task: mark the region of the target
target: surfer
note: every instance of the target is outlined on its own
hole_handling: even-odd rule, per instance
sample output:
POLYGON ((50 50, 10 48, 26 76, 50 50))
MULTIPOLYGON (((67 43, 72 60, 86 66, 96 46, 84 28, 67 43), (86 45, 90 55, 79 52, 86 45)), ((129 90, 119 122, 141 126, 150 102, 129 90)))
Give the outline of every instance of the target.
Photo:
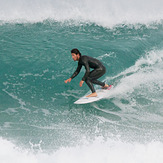
POLYGON ((72 79, 78 75, 83 65, 85 67, 86 71, 82 79, 79 84, 81 88, 84 82, 86 82, 86 83, 91 90, 92 92, 91 94, 86 97, 96 97, 97 95, 97 94, 94 88, 93 84, 96 84, 102 86, 103 89, 105 89, 109 87, 109 85, 105 84, 105 83, 98 80, 97 79, 104 75, 106 71, 106 69, 102 63, 98 60, 89 56, 83 55, 81 55, 80 51, 77 49, 72 49, 71 52, 72 58, 74 61, 78 61, 78 66, 76 70, 73 74, 69 79, 65 80, 65 83, 71 82, 72 79), (91 68, 94 70, 90 71, 90 69, 91 68))

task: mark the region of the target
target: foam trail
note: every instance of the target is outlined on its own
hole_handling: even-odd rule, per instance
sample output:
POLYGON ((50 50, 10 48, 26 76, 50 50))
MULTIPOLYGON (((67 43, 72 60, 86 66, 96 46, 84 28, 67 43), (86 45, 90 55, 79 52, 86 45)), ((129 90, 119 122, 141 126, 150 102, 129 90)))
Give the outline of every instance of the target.
POLYGON ((26 21, 31 22, 38 22, 43 21, 47 19, 51 19, 57 21, 65 21, 70 20, 91 22, 95 23, 99 25, 110 27, 118 24, 127 23, 129 24, 142 23, 144 24, 155 21, 159 21, 163 19, 163 0, 149 0, 151 1, 145 0, 144 1, 138 0, 132 0, 134 1, 126 0, 127 1, 119 0, 116 1, 112 0, 84 0, 76 2, 75 0, 61 0, 63 1, 55 0, 14 0, 16 1, 8 0, 4 1, 0 0, 0 20, 6 22, 22 22, 26 21))
POLYGON ((122 96, 120 95, 124 96, 127 93, 133 93, 135 90, 136 89, 142 90, 142 86, 143 84, 143 89, 153 90, 154 92, 155 88, 154 85, 156 85, 158 86, 157 91, 158 89, 161 94, 163 87, 163 82, 162 84, 163 78, 162 72, 163 66, 162 67, 163 58, 163 51, 152 51, 148 53, 143 57, 142 57, 137 61, 136 61, 135 65, 127 69, 123 72, 111 78, 106 79, 109 80, 115 80, 119 78, 120 78, 119 82, 118 83, 113 90, 110 91, 110 93, 109 98, 113 97, 122 96))

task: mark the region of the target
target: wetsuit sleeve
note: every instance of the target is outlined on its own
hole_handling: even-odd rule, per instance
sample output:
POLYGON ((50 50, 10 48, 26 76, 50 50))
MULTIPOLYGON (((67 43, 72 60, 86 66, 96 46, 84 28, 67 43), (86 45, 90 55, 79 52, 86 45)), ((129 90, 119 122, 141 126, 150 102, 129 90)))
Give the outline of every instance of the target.
POLYGON ((86 61, 85 59, 84 64, 86 71, 82 79, 84 82, 88 76, 90 72, 90 70, 89 65, 87 59, 86 61))
POLYGON ((82 67, 82 65, 78 63, 78 66, 76 70, 71 77, 71 79, 72 79, 78 75, 82 67))

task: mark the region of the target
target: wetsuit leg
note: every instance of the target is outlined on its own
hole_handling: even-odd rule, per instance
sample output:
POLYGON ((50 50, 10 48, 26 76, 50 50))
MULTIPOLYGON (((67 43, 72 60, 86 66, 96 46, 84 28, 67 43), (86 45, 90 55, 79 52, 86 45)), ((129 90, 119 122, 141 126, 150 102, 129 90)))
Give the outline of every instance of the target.
POLYGON ((94 87, 91 81, 87 78, 85 81, 89 88, 90 88, 93 94, 95 91, 94 87))
POLYGON ((98 80, 97 79, 104 75, 106 71, 104 67, 103 69, 96 69, 92 71, 91 71, 89 75, 85 81, 87 85, 88 85, 92 92, 93 94, 95 91, 93 84, 95 84, 103 86, 105 85, 105 83, 98 80))

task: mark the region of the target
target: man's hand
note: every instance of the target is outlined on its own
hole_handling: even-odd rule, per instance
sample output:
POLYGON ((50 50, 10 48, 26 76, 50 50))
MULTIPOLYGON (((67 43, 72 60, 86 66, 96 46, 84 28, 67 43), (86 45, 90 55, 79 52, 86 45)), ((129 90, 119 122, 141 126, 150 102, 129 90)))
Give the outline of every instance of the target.
POLYGON ((64 81, 66 83, 71 82, 72 79, 70 78, 64 81))
POLYGON ((84 82, 82 79, 79 84, 79 85, 81 88, 84 82))

